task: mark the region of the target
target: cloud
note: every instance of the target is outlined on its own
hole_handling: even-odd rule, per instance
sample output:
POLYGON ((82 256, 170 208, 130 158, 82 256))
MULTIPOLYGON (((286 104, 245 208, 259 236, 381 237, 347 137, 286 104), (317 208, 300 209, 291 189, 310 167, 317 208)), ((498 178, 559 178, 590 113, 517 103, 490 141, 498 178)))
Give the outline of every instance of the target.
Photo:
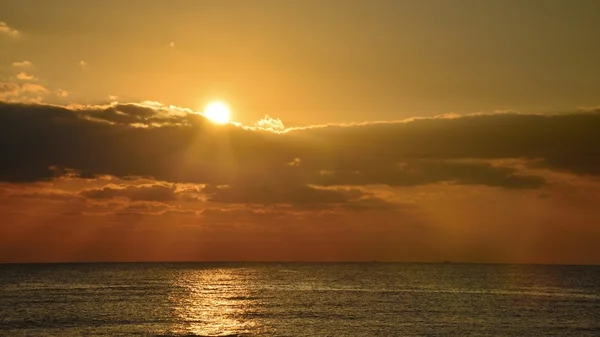
POLYGON ((237 223, 235 224, 246 223, 258 223, 276 220, 290 215, 288 213, 277 211, 261 211, 245 208, 230 209, 208 208, 201 211, 200 214, 204 221, 204 223, 218 224, 237 223))
POLYGON ((78 199, 79 197, 75 194, 64 191, 48 189, 34 189, 32 190, 26 190, 14 192, 9 194, 9 196, 15 198, 38 199, 58 200, 69 201, 73 201, 78 199))
MULTIPOLYGON (((547 115, 507 113, 416 119, 410 121, 305 127, 278 133, 232 125, 215 125, 191 110, 149 102, 139 103, 65 107, 36 104, 0 103, 0 181, 13 182, 29 182, 53 179, 67 168, 91 177, 99 175, 150 177, 168 184, 139 187, 112 186, 81 192, 85 198, 126 198, 132 200, 170 200, 183 197, 171 183, 209 184, 203 191, 210 203, 288 204, 300 207, 395 208, 395 204, 363 191, 363 186, 378 185, 394 187, 447 183, 461 185, 481 185, 505 189, 537 189, 547 183, 544 177, 534 175, 528 169, 542 167, 547 169, 585 175, 600 176, 600 133, 600 114, 596 111, 547 115)), ((198 192, 187 195, 193 200, 199 199, 198 192)), ((14 91, 23 90, 22 86, 12 86, 14 91)))
POLYGON ((42 101, 42 96, 47 94, 50 91, 40 84, 28 83, 0 82, 0 100, 3 100, 11 102, 29 102, 33 103, 42 101))
MULTIPOLYGON (((112 215, 121 216, 130 216, 153 215, 162 215, 171 210, 169 206, 163 204, 159 204, 144 202, 137 202, 128 205, 115 211, 112 215)), ((173 213, 180 211, 180 214, 186 214, 193 215, 193 212, 186 212, 183 210, 175 210, 173 213)))
POLYGON ((79 195, 90 199, 102 199, 125 198, 134 201, 149 201, 164 202, 171 201, 176 199, 175 192, 175 186, 171 185, 163 185, 157 184, 155 185, 129 186, 124 187, 115 185, 111 185, 97 189, 88 189, 79 193, 79 195))
POLYGON ((27 81, 37 81, 37 77, 36 79, 33 75, 29 75, 23 72, 21 72, 17 74, 16 77, 18 80, 27 81))
POLYGON ((88 64, 84 61, 82 59, 78 64, 80 65, 78 66, 84 67, 88 64))
POLYGON ((291 162, 287 163, 286 164, 286 165, 291 166, 300 166, 301 164, 301 159, 299 158, 294 158, 291 162))
POLYGON ((26 83, 21 86, 23 92, 40 93, 44 93, 48 92, 48 88, 47 90, 44 86, 37 84, 32 84, 26 83))
POLYGON ((259 120, 255 123, 255 127, 261 129, 272 131, 284 131, 285 127, 283 123, 280 119, 273 118, 268 115, 265 115, 264 119, 259 120))
POLYGON ((537 176, 521 174, 515 167, 509 167, 495 166, 488 162, 439 159, 408 159, 395 165, 364 167, 359 170, 344 170, 322 171, 315 178, 316 183, 323 186, 381 184, 392 186, 412 186, 443 182, 451 182, 466 185, 482 185, 502 187, 516 189, 538 188, 545 184, 544 179, 537 176))
POLYGON ((316 204, 341 203, 362 197, 365 193, 357 189, 326 189, 316 188, 305 185, 289 183, 280 185, 278 180, 270 181, 265 179, 265 181, 249 181, 224 188, 216 189, 209 187, 203 191, 208 191, 213 192, 207 201, 225 203, 233 203, 280 204, 316 204))
POLYGON ((340 205, 343 209, 350 211, 388 211, 400 209, 416 208, 416 205, 408 203, 393 203, 380 198, 370 196, 354 200, 350 202, 344 203, 340 205))
POLYGON ((23 61, 17 61, 12 63, 12 66, 18 68, 29 68, 33 66, 33 64, 29 61, 25 60, 23 61))
MULTIPOLYGON (((44 93, 49 91, 44 86, 37 84, 24 83, 24 84, 9 82, 0 82, 0 95, 12 96, 17 96, 22 93, 44 93)), ((4 97, 0 96, 0 99, 4 97)))
POLYGON ((159 106, 154 106, 154 103, 145 103, 139 104, 135 103, 125 104, 116 103, 104 107, 101 109, 89 109, 86 107, 81 107, 80 113, 91 120, 100 121, 112 124, 116 124, 143 127, 154 126, 179 125, 182 123, 187 123, 185 116, 192 111, 159 106))
MULTIPOLYGON (((188 184, 173 184, 164 182, 160 182, 150 179, 143 179, 136 177, 131 177, 124 179, 114 179, 117 181, 106 184, 95 178, 88 179, 88 183, 95 183, 92 188, 86 187, 81 190, 78 195, 92 200, 127 199, 131 201, 137 201, 160 202, 165 203, 177 201, 186 202, 195 202, 205 198, 201 195, 202 185, 188 184)), ((69 171, 70 176, 77 179, 81 176, 69 171)))
POLYGON ((63 98, 64 98, 69 96, 69 92, 65 90, 61 89, 59 89, 55 91, 56 96, 63 98))
POLYGON ((0 99, 4 99, 11 96, 16 96, 21 91, 22 85, 18 84, 19 83, 4 82, 0 82, 0 99))
POLYGON ((19 33, 16 29, 9 27, 7 23, 5 22, 0 22, 0 34, 11 36, 15 37, 19 35, 19 33))
POLYGON ((231 204, 279 205, 286 205, 303 209, 315 209, 322 208, 351 210, 355 211, 368 210, 390 210, 406 208, 406 204, 391 202, 376 196, 372 193, 358 188, 340 187, 329 187, 305 185, 302 181, 285 181, 265 179, 261 180, 252 180, 240 181, 230 186, 221 186, 207 185, 201 192, 208 195, 207 202, 231 204))

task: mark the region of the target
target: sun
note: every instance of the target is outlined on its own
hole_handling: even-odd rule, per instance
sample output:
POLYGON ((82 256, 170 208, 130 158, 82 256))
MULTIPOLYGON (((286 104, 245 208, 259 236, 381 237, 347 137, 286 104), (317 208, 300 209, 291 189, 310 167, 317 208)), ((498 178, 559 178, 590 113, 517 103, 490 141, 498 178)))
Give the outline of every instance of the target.
POLYGON ((204 110, 204 114, 206 118, 207 118, 214 123, 221 124, 225 124, 229 122, 231 116, 230 111, 228 105, 222 102, 217 101, 208 103, 204 110))

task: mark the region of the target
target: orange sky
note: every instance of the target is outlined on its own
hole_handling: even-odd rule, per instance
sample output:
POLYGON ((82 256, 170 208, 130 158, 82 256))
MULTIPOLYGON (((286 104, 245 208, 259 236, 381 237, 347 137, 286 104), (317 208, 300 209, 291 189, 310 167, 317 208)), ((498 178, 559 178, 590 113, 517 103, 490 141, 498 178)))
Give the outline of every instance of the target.
POLYGON ((0 262, 221 260, 400 261, 445 261, 600 264, 600 210, 600 147, 599 76, 600 4, 596 1, 371 1, 86 1, 20 1, 0 2, 0 262), (228 103, 234 121, 220 126, 206 119, 202 108, 215 99, 228 103))

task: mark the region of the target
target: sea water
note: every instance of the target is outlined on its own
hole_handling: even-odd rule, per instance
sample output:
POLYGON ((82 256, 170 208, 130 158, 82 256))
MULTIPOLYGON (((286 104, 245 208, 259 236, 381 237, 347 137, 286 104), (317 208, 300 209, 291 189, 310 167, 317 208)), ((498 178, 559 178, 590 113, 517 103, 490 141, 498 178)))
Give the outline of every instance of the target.
POLYGON ((83 335, 200 336, 339 336, 476 335, 529 336, 552 335, 565 336, 600 335, 600 267, 584 266, 496 265, 470 264, 305 263, 125 263, 121 264, 0 264, 0 336, 79 336, 83 335))

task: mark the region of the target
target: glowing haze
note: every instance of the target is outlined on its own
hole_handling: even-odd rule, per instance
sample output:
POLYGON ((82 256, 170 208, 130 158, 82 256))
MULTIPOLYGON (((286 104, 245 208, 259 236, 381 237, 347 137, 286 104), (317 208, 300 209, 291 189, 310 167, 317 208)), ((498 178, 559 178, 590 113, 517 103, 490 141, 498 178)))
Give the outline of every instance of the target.
POLYGON ((399 261, 445 261, 600 264, 600 179, 600 68, 596 65, 600 55, 600 3, 596 1, 319 1, 52 1, 1 1, 0 7, 0 262, 220 260, 399 261))

